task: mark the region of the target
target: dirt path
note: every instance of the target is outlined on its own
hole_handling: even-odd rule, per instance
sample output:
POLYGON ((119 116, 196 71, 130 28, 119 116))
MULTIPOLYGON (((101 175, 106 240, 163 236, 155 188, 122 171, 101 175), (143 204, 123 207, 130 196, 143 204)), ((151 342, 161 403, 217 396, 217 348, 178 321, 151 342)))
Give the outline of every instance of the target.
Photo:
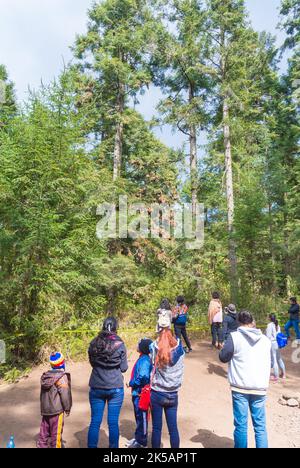
MULTIPOLYGON (((233 429, 230 393, 226 377, 226 366, 221 365, 216 352, 211 350, 207 342, 199 342, 195 347, 195 351, 186 357, 184 385, 180 395, 179 424, 183 448, 233 447, 232 435, 233 429)), ((43 368, 36 368, 28 378, 15 385, 0 387, 0 447, 4 447, 10 435, 14 433, 17 447, 35 447, 40 422, 39 407, 39 380, 43 368)), ((284 354, 288 368, 288 380, 284 383, 272 384, 268 400, 268 422, 270 443, 271 447, 300 447, 300 410, 279 406, 278 399, 284 390, 300 393, 300 365, 291 364, 291 350, 287 349, 284 354)), ((88 399, 88 383, 91 367, 86 363, 76 363, 67 366, 72 374, 74 407, 70 418, 66 420, 64 435, 67 447, 85 448, 90 414, 88 399)), ((120 430, 121 434, 120 446, 124 447, 126 440, 132 438, 134 430, 133 415, 129 390, 126 390, 126 397, 121 416, 120 430)), ((108 434, 106 421, 101 431, 100 447, 108 447, 108 434)), ((169 447, 168 436, 165 430, 163 441, 164 447, 169 447)), ((130 353, 130 367, 134 364, 135 354, 130 353)), ((251 430, 250 446, 255 445, 251 430)), ((129 374, 125 377, 128 381, 129 374)))

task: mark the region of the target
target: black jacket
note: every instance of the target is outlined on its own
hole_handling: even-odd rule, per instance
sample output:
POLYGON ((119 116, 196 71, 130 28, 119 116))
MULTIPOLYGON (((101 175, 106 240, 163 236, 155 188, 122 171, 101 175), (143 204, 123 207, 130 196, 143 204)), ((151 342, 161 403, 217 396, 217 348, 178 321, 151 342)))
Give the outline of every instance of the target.
POLYGON ((297 303, 292 305, 291 306, 289 309, 290 319, 293 320, 299 320, 299 304, 297 303))
POLYGON ((230 334, 230 333, 234 332, 238 329, 239 325, 237 318, 237 314, 231 314, 229 311, 228 315, 225 316, 223 323, 223 331, 224 341, 226 341, 226 340, 230 334))
POLYGON ((93 368, 89 384, 91 388, 111 389, 118 388, 123 388, 124 384, 124 380, 122 374, 126 372, 128 368, 127 355, 127 350, 122 340, 115 334, 106 335, 101 334, 91 342, 88 353, 90 363, 93 368))

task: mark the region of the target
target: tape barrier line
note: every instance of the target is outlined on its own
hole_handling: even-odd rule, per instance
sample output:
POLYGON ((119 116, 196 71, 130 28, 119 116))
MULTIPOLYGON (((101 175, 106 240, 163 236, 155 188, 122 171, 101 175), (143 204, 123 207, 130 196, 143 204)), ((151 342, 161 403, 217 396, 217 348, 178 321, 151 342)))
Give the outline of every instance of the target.
MULTIPOLYGON (((94 328, 90 329, 86 329, 66 330, 59 330, 58 332, 52 331, 54 332, 45 332, 42 336, 52 335, 54 333, 57 335, 83 334, 95 334, 99 333, 99 328, 94 328)), ((148 334, 146 333, 154 334, 155 330, 153 326, 153 328, 147 328, 149 329, 143 328, 139 329, 135 328, 125 329, 120 328, 120 334, 137 334, 135 333, 148 334)), ((200 327, 188 327, 188 332, 210 332, 210 326, 202 326, 200 327)), ((0 335, 0 339, 8 343, 17 339, 28 336, 26 334, 19 334, 3 339, 0 335)), ((257 328, 264 329, 266 328, 266 324, 262 325, 258 325, 257 328)))

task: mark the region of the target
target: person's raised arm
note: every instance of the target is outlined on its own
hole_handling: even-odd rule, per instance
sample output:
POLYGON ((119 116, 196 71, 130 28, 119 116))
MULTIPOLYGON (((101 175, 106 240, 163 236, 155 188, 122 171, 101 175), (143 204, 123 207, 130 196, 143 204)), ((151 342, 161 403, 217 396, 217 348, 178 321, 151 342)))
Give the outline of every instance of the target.
POLYGON ((225 343, 223 348, 219 354, 219 358, 222 363, 226 363, 230 362, 233 357, 234 353, 234 345, 233 340, 231 334, 228 337, 228 338, 225 343))

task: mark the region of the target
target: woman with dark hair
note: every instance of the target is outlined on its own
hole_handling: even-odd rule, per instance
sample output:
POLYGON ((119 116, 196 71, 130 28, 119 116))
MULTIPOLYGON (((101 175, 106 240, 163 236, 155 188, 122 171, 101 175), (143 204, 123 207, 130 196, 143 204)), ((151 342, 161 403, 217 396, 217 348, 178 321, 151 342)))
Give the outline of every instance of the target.
POLYGON ((88 448, 98 448, 99 433, 103 417, 104 410, 107 402, 108 408, 109 448, 119 448, 119 418, 124 399, 124 380, 122 374, 126 372, 128 368, 127 357, 127 351, 123 341, 117 334, 117 319, 110 317, 105 320, 101 333, 91 343, 88 351, 90 364, 93 368, 89 384, 90 388, 91 421, 88 436, 88 448))
POLYGON ((281 376, 284 380, 286 377, 286 370, 284 362, 282 358, 278 343, 277 338, 278 333, 281 333, 281 329, 278 321, 275 314, 271 314, 269 317, 270 322, 267 327, 266 334, 271 342, 271 353, 272 361, 271 366, 274 372, 274 376, 273 378, 274 382, 278 382, 279 376, 279 368, 281 371, 281 376))
POLYGON ((173 317, 172 312, 172 308, 168 299, 166 299, 166 298, 161 301, 159 309, 157 311, 157 319, 158 321, 156 330, 158 334, 160 330, 158 323, 160 318, 163 317, 170 321, 170 328, 171 330, 172 319, 173 317))
POLYGON ((190 340, 188 336, 186 326, 187 328, 188 316, 188 307, 185 302, 185 298, 182 296, 178 296, 176 300, 177 303, 175 307, 172 312, 173 313, 173 317, 174 329, 176 337, 180 339, 183 338, 187 346, 186 351, 188 353, 192 352, 192 346, 190 340))
POLYGON ((171 448, 180 448, 180 438, 177 423, 178 399, 178 392, 182 384, 184 365, 184 357, 185 353, 180 340, 175 338, 171 330, 171 320, 167 317, 161 316, 158 322, 158 326, 160 331, 158 338, 151 347, 151 351, 154 368, 151 387, 151 405, 153 426, 152 439, 152 448, 161 448, 161 443, 163 419, 163 411, 165 414, 170 436, 171 448))

